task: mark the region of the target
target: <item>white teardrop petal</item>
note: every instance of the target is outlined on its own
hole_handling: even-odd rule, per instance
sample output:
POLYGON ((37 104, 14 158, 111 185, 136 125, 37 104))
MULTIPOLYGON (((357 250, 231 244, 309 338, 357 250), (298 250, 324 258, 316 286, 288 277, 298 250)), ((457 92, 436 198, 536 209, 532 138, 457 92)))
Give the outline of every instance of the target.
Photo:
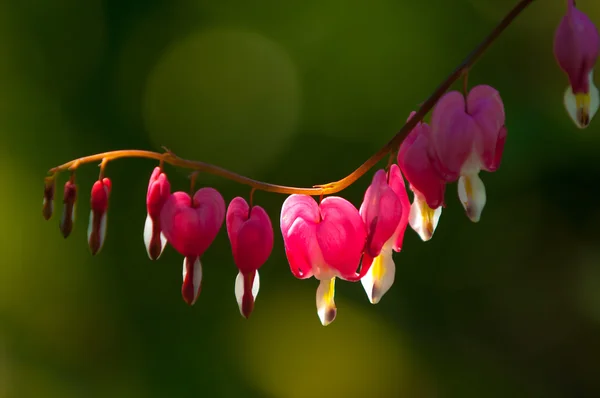
POLYGON ((151 258, 150 251, 150 245, 152 240, 153 222, 149 214, 148 214, 145 221, 143 235, 145 246, 149 257, 151 258))
POLYGON ((320 282, 316 295, 317 312, 320 320, 323 326, 326 326, 333 322, 336 316, 337 311, 334 300, 335 288, 335 277, 333 278, 320 280, 320 282))
POLYGON ((600 94, 599 90, 595 85, 593 79, 593 70, 589 76, 590 98, 590 102, 589 119, 591 120, 595 115, 600 107, 600 94))
POLYGON ((486 196, 485 185, 477 173, 465 176, 460 176, 458 183, 458 195, 468 217, 473 222, 477 222, 480 220, 481 214, 486 203, 486 196))
POLYGON ((255 300, 259 292, 260 286, 260 279, 258 269, 256 272, 255 270, 255 275, 252 287, 252 295, 255 300))
POLYGON ((568 114, 578 128, 583 129, 589 126, 590 122, 597 112, 600 106, 600 94, 598 89, 595 85, 593 79, 593 70, 588 74, 589 88, 589 93, 585 94, 584 93, 574 94, 571 86, 567 87, 564 94, 563 102, 568 114))
POLYGON ((414 231, 418 234, 423 241, 427 241, 431 239, 439 221, 442 211, 442 206, 440 206, 435 209, 430 209, 425 200, 416 194, 415 199, 411 205, 409 217, 409 224, 414 231))
POLYGON ((377 304, 386 292, 390 289, 394 282, 395 276, 395 264, 393 260, 391 248, 384 247, 379 256, 375 258, 367 274, 361 279, 361 282, 369 299, 372 304, 377 304))
MULTIPOLYGON (((246 317, 243 310, 243 299, 245 291, 244 290, 244 275, 240 272, 238 272, 235 282, 235 294, 239 309, 242 316, 246 317)), ((259 272, 255 271, 253 282, 251 288, 251 292, 253 301, 255 301, 260 289, 260 281, 259 272)))
MULTIPOLYGON (((196 257, 193 266, 193 279, 192 284, 193 282, 194 297, 190 305, 193 305, 198 297, 199 296, 202 279, 202 265, 199 258, 200 257, 196 257)), ((187 280, 186 279, 187 273, 187 269, 186 264, 189 258, 190 257, 185 257, 183 263, 183 269, 182 273, 183 281, 187 280)))
POLYGON ((92 211, 90 211, 89 219, 88 223, 87 236, 88 243, 89 243, 93 232, 94 218, 94 212, 92 211))

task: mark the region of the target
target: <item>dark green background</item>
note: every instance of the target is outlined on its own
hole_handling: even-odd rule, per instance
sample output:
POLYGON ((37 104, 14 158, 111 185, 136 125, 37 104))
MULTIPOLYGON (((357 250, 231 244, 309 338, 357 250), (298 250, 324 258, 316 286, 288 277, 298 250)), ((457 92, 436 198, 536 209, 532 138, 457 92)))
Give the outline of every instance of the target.
MULTIPOLYGON (((577 130, 561 105, 567 80, 555 64, 552 53, 553 32, 563 11, 563 0, 538 0, 498 41, 471 73, 470 83, 497 86, 506 105, 508 136, 502 167, 494 174, 482 173, 489 199, 479 224, 469 223, 457 198, 455 185, 447 187, 447 206, 433 240, 423 244, 412 230, 407 231, 403 253, 396 255, 396 282, 378 306, 369 304, 361 285, 341 282, 337 286, 338 319, 326 328, 320 325, 315 308, 316 280, 297 281, 288 270, 277 222, 283 196, 259 192, 254 197, 272 216, 276 234, 274 254, 261 270, 261 290, 251 319, 241 318, 233 293, 235 269, 224 228, 204 258, 204 286, 196 306, 188 307, 181 298, 181 258, 170 246, 158 262, 149 262, 142 241, 147 181, 155 162, 125 159, 108 165, 107 172, 113 181, 108 236, 101 255, 92 258, 86 245, 89 191, 99 171, 95 164, 83 167, 78 175, 81 192, 75 229, 68 241, 58 231, 61 194, 54 219, 45 223, 40 213, 43 178, 49 168, 80 156, 120 148, 159 149, 163 144, 182 156, 211 162, 260 180, 304 187, 339 179, 354 169, 379 148, 516 1, 512 0, 430 1, 370 0, 245 1, 157 0, 5 0, 0 3, 0 218, 0 397, 450 397, 588 397, 600 395, 600 214, 597 185, 600 177, 600 120, 594 120, 588 130, 577 130)), ((206 175, 198 182, 218 188, 227 200, 250 193, 247 188, 206 175)), ((358 207, 370 178, 370 174, 342 193, 358 207)), ((591 0, 579 0, 579 7, 600 23, 600 4, 591 0)), ((174 188, 187 190, 186 173, 168 168, 174 188)))

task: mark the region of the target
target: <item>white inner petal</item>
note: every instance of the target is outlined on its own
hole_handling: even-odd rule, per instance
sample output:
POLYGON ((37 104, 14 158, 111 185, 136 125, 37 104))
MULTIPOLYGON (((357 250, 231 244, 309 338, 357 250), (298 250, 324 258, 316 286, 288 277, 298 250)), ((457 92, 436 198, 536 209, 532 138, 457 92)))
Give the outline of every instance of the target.
POLYGON ((371 267, 365 276, 361 280, 361 282, 369 299, 372 304, 377 304, 383 296, 392 286, 395 278, 395 264, 393 260, 391 247, 384 247, 381 252, 380 255, 375 258, 371 267))
MULTIPOLYGON (((193 280, 194 296, 193 300, 190 305, 194 304, 198 296, 202 280, 202 265, 200 261, 199 257, 196 257, 193 266, 193 280)), ((184 282, 187 275, 187 269, 186 265, 188 257, 184 257, 182 275, 184 282)))
POLYGON ((469 219, 473 222, 477 222, 480 220, 481 214, 486 203, 486 193, 485 186, 482 180, 480 179, 479 174, 473 174, 460 177, 457 185, 459 198, 469 219))
POLYGON ((252 287, 252 294, 254 299, 256 299, 257 296, 259 291, 260 285, 260 279, 258 270, 256 271, 255 272, 255 276, 252 287))
MULTIPOLYGON (((572 87, 568 86, 564 94, 563 102, 568 114, 578 128, 582 129, 587 127, 587 125, 583 125, 579 119, 577 101, 576 95, 572 92, 572 87)), ((590 100, 588 109, 586 110, 589 116, 590 121, 596 114, 600 106, 600 94, 598 89, 595 85, 593 79, 593 70, 588 74, 589 87, 590 93, 589 91, 590 100)))
POLYGON ((430 209, 424 199, 420 195, 416 195, 411 205, 409 217, 409 224, 414 231, 418 234, 423 241, 427 241, 431 239, 436 228, 442 212, 442 206, 438 206, 435 210, 430 209))
POLYGON ((100 225, 99 237, 100 239, 98 251, 103 247, 105 241, 107 228, 107 212, 104 212, 101 218, 100 225))
POLYGON ((316 295, 317 312, 320 320, 323 326, 329 325, 335 318, 337 310, 334 302, 335 286, 335 277, 328 280, 321 280, 318 287, 316 295))
MULTIPOLYGON (((244 293, 244 277, 242 273, 238 272, 235 282, 235 288, 234 288, 236 299, 241 315, 244 316, 242 309, 242 305, 244 293)), ((255 300, 259 292, 260 284, 260 279, 259 272, 255 270, 255 276, 253 281, 251 293, 254 300, 255 300)))
POLYGON ((161 254, 162 252, 166 246, 167 242, 167 240, 165 236, 161 230, 160 236, 161 244, 161 254))
POLYGON ((147 215, 145 222, 143 234, 144 241, 147 252, 149 257, 150 257, 150 246, 152 238, 153 225, 153 221, 149 215, 147 215))
POLYGON ((594 117, 598 110, 600 106, 600 94, 598 89, 595 85, 593 79, 593 71, 591 71, 589 75, 590 99, 590 111, 589 109, 590 121, 594 117))
POLYGON ((194 272, 193 278, 194 290, 195 294, 194 301, 198 297, 198 293, 201 285, 202 277, 202 265, 200 261, 199 257, 197 257, 194 263, 194 268, 193 266, 194 272))
POLYGON ((94 212, 90 211, 89 220, 88 224, 87 235, 88 242, 89 244, 90 240, 93 230, 93 229, 94 212))
POLYGON ((244 291, 244 285, 243 276, 241 272, 238 272, 238 273, 235 280, 235 294, 239 309, 243 316, 242 309, 242 302, 244 291))
POLYGON ((577 116, 577 111, 576 98, 572 90, 571 86, 568 86, 564 94, 563 102, 568 114, 573 121, 577 127, 581 128, 583 127, 580 123, 577 116))

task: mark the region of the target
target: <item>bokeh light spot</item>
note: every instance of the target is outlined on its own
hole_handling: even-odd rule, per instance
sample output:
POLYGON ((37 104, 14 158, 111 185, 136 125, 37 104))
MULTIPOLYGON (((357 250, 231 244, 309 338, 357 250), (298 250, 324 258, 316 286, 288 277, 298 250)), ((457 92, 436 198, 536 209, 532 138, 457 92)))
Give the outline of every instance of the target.
POLYGON ((169 49, 155 67, 148 80, 144 106, 144 121, 155 145, 165 145, 179 154, 233 169, 248 175, 254 175, 280 155, 282 149, 296 130, 300 107, 300 87, 294 63, 283 48, 267 38, 257 33, 233 30, 218 29, 192 34, 169 49))
POLYGON ((285 398, 308 397, 364 397, 423 396, 422 378, 408 351, 402 335, 371 313, 367 313, 351 304, 342 297, 338 297, 338 316, 332 324, 326 327, 321 326, 314 307, 314 294, 308 294, 303 290, 286 289, 256 302, 254 318, 235 320, 228 328, 232 333, 232 354, 241 374, 269 396, 285 398))

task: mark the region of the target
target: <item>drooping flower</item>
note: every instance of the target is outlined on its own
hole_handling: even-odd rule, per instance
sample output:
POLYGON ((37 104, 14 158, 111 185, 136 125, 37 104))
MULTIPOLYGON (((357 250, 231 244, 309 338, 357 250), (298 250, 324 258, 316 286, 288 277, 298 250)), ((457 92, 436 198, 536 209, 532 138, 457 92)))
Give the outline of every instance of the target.
POLYGON ((146 200, 147 214, 144 229, 144 239, 145 245, 148 255, 151 260, 155 260, 160 257, 166 245, 167 241, 161 229, 160 214, 163 207, 170 195, 171 191, 170 184, 165 173, 163 173, 160 167, 156 167, 153 171, 149 182, 146 200))
POLYGON ((566 90, 564 96, 564 104, 569 115, 578 128, 583 128, 587 127, 600 106, 600 98, 599 91, 593 83, 593 70, 599 54, 600 44, 600 36, 598 30, 586 14, 576 8, 575 0, 567 0, 567 9, 556 30, 554 40, 554 52, 558 65, 568 77, 570 85, 566 90))
MULTIPOLYGON (((398 165, 409 183, 409 187, 414 194, 413 202, 410 208, 409 223, 412 229, 425 241, 430 240, 437 226, 444 204, 444 199, 446 182, 442 178, 434 165, 439 163, 432 145, 429 125, 420 121, 413 129, 400 146, 397 159, 398 165)), ((408 121, 414 116, 415 112, 411 112, 408 121)))
POLYGON ((111 182, 108 178, 104 178, 95 182, 92 188, 91 195, 91 207, 87 234, 88 242, 92 255, 96 254, 102 249, 106 235, 106 231, 107 213, 111 188, 111 182))
POLYGON ((63 211, 60 223, 60 229, 65 239, 69 236, 72 231, 75 220, 76 214, 77 190, 77 186, 72 178, 66 182, 64 187, 63 202, 63 211))
POLYGON ((393 164, 387 174, 383 169, 376 171, 371 184, 366 192, 359 212, 367 228, 367 236, 362 265, 371 264, 370 269, 361 280, 363 286, 371 303, 376 304, 392 285, 395 277, 395 264, 392 257, 392 252, 401 250, 404 233, 407 227, 410 208, 410 204, 399 166, 393 164))
POLYGON ((266 262, 272 251, 274 238, 272 225, 268 215, 262 207, 258 206, 250 207, 242 197, 236 197, 230 203, 227 210, 226 220, 227 232, 231 245, 234 261, 239 270, 235 283, 235 294, 241 314, 246 318, 250 316, 259 290, 260 284, 258 269, 266 262))
POLYGON ((200 258, 212 243, 216 237, 224 221, 225 215, 225 201, 219 192, 212 188, 205 187, 200 189, 191 198, 188 193, 178 192, 172 193, 162 208, 160 219, 162 230, 169 244, 178 252, 185 257, 183 264, 183 273, 182 294, 184 301, 190 305, 194 304, 200 292, 202 279, 202 266, 200 258))
POLYGON ((318 204, 312 197, 305 195, 291 195, 283 203, 280 220, 286 255, 292 272, 298 279, 306 279, 313 276, 320 281, 316 296, 317 312, 322 324, 328 326, 335 318, 337 310, 334 301, 335 277, 351 281, 359 281, 370 267, 366 265, 360 268, 360 273, 355 272, 359 267, 366 239, 366 228, 358 211, 351 203, 340 197, 327 197, 318 204))
POLYGON ((441 176, 448 182, 458 181, 458 195, 469 219, 474 222, 478 222, 486 202, 485 186, 479 177, 480 170, 495 172, 500 165, 506 137, 504 105, 498 91, 488 85, 479 85, 470 90, 465 101, 463 94, 457 91, 448 92, 439 101, 433 110, 431 122, 431 138, 436 155, 436 165, 441 176))
POLYGON ((47 177, 45 180, 44 192, 43 201, 43 206, 42 213, 45 220, 49 220, 52 216, 54 209, 54 199, 56 182, 54 177, 47 177))

